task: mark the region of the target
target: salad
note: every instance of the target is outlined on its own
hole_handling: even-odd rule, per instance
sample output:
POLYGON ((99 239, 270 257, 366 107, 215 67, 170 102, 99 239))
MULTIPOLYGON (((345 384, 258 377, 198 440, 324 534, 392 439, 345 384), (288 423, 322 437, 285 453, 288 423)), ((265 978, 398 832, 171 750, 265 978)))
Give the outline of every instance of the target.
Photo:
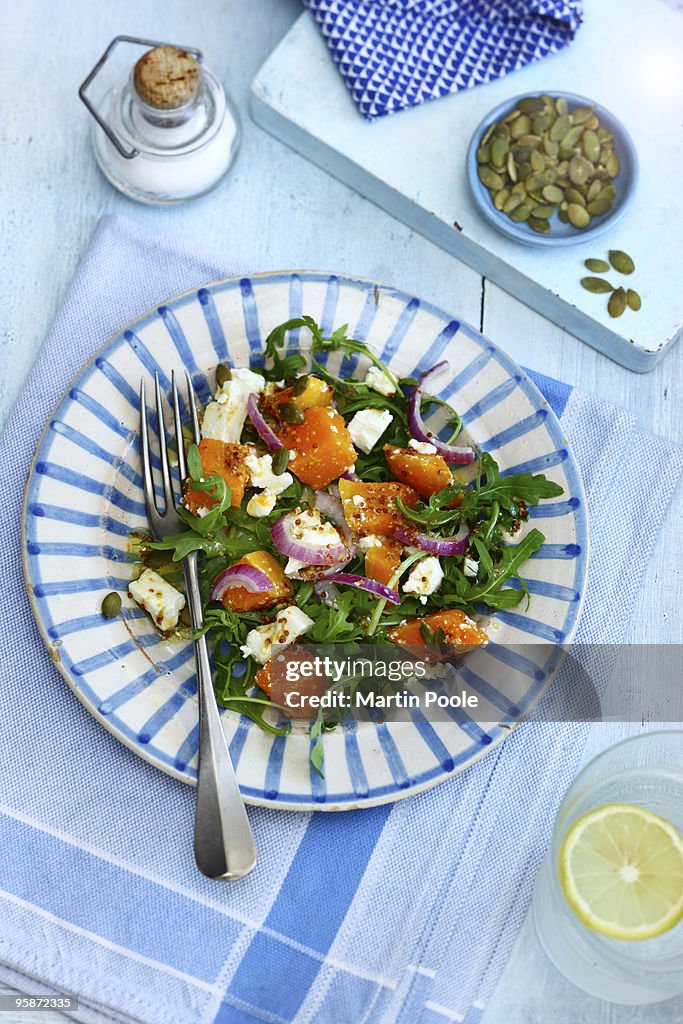
MULTIPOLYGON (((544 544, 544 535, 536 528, 515 539, 531 505, 560 495, 563 488, 539 474, 501 475, 493 457, 457 440, 462 425, 456 410, 430 392, 439 376, 449 377, 445 361, 416 378, 397 378, 366 345, 348 336, 346 324, 326 338, 313 318, 304 315, 277 326, 267 338, 263 364, 244 368, 218 366, 214 397, 200 415, 202 440, 187 446, 188 472, 179 513, 185 529, 158 542, 137 539, 142 572, 128 591, 167 636, 192 636, 177 563, 192 550, 198 552, 204 616, 203 629, 213 646, 214 682, 218 703, 247 716, 265 730, 276 734, 287 730, 267 709, 283 711, 281 687, 273 691, 272 653, 301 640, 307 644, 368 642, 399 645, 444 644, 453 655, 488 642, 481 616, 530 600, 521 572, 525 561, 544 544), (309 359, 286 348, 287 333, 300 327, 311 332, 309 359), (436 435, 423 418, 440 407, 444 423, 436 435), (342 357, 339 373, 330 371, 326 358, 333 352, 342 357)), ((311 722, 312 762, 321 771, 323 730, 329 726, 320 710, 311 722)), ((310 717, 309 713, 285 709, 289 717, 310 717)))

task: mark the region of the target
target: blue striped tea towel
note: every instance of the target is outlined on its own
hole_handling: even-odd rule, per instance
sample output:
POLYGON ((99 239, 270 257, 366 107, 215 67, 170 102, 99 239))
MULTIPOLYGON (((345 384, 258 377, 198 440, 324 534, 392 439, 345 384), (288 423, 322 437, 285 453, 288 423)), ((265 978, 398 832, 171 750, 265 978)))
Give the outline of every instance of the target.
POLYGON ((561 50, 572 41, 582 21, 582 0, 304 0, 317 22, 345 82, 362 114, 371 120, 444 95, 487 83, 561 50))
MULTIPOLYGON (((173 240, 145 234, 127 220, 103 219, 73 281, 33 373, 2 437, 4 586, 1 594, 2 684, 0 803, 0 980, 31 992, 67 992, 80 997, 75 1019, 95 1024, 448 1024, 478 1021, 524 916, 536 867, 545 849, 555 809, 580 757, 586 726, 521 725, 503 744, 446 784, 391 806, 334 814, 286 813, 260 808, 249 809, 260 856, 254 873, 236 884, 214 883, 199 875, 192 858, 193 790, 143 762, 89 716, 54 669, 30 612, 21 574, 21 493, 38 435, 63 388, 98 345, 147 308, 178 292, 218 279, 234 270, 228 258, 209 258, 173 240)), ((683 462, 682 450, 642 432, 628 414, 540 376, 537 380, 565 427, 584 474, 592 517, 593 566, 578 638, 582 642, 618 643, 683 462)))

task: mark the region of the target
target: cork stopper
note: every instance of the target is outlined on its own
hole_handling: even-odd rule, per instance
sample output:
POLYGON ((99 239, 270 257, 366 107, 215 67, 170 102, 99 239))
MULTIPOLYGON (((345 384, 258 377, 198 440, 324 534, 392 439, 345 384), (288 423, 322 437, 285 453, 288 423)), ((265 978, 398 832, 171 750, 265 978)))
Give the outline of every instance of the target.
POLYGON ((184 106, 196 95, 200 81, 199 65, 195 59, 185 51, 165 44, 149 51, 135 64, 134 77, 134 86, 143 102, 154 108, 162 110, 173 110, 184 106))

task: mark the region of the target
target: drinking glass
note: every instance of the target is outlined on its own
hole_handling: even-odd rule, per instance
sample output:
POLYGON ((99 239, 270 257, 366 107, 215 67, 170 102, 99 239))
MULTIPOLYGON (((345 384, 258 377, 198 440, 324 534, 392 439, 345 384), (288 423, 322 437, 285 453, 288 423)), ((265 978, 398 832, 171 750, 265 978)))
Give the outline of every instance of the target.
POLYGON ((637 941, 621 941, 596 933, 584 925, 572 910, 561 889, 558 872, 559 856, 565 835, 575 820, 590 810, 609 803, 625 803, 639 805, 659 815, 683 833, 683 730, 654 731, 622 741, 604 751, 582 769, 566 793, 558 811, 550 850, 539 870, 533 895, 532 912, 538 938, 550 959, 560 972, 578 987, 596 997, 621 1004, 649 1004, 683 994, 683 920, 667 932, 655 938, 637 941))

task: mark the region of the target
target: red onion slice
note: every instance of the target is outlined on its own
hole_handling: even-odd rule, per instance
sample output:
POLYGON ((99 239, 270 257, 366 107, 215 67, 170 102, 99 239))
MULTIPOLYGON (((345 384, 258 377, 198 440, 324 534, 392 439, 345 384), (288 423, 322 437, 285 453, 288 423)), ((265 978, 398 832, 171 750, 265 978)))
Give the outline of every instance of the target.
POLYGON ((418 532, 404 526, 397 526, 392 534, 404 544, 416 547, 434 555, 458 555, 464 553, 468 547, 469 529, 466 524, 462 524, 456 534, 449 538, 434 538, 418 532))
POLYGON ((349 552, 350 557, 347 561, 354 556, 357 550, 357 544, 353 540, 351 532, 344 516, 341 499, 330 494, 326 491, 315 491, 315 507, 324 515, 325 515, 334 522, 336 526, 340 529, 349 552))
POLYGON ((361 575, 350 573, 338 572, 331 579, 335 586, 340 584, 352 586, 366 591, 393 604, 400 604, 401 599, 397 593, 392 589, 374 580, 361 575))
POLYGON ((260 570, 243 563, 239 563, 222 571, 216 578, 213 583, 210 596, 212 600, 221 601, 224 594, 228 589, 239 587, 253 593, 262 593, 271 590, 273 585, 268 576, 260 570))
POLYGON ((296 537, 297 529, 295 520, 301 516, 301 512, 293 511, 286 514, 276 521, 271 528, 271 537, 276 548, 283 554, 290 558, 313 565, 323 565, 328 566, 349 560, 350 555, 347 548, 340 538, 338 544, 324 545, 315 546, 304 543, 296 537))
POLYGON ((418 385, 414 388, 408 400, 408 423, 411 433, 415 439, 432 444, 447 462, 461 465, 470 464, 475 461, 476 456, 474 450, 470 447, 459 447, 444 443, 427 428, 423 420, 420 407, 423 396, 423 389, 428 380, 439 373, 448 365, 447 361, 442 361, 420 376, 418 385))
POLYGON ((247 408, 249 416, 258 434, 272 452, 285 447, 268 424, 258 408, 258 396, 254 393, 250 393, 248 399, 247 408))
POLYGON ((360 477, 352 470, 346 470, 341 474, 341 478, 351 481, 359 481, 360 477))

